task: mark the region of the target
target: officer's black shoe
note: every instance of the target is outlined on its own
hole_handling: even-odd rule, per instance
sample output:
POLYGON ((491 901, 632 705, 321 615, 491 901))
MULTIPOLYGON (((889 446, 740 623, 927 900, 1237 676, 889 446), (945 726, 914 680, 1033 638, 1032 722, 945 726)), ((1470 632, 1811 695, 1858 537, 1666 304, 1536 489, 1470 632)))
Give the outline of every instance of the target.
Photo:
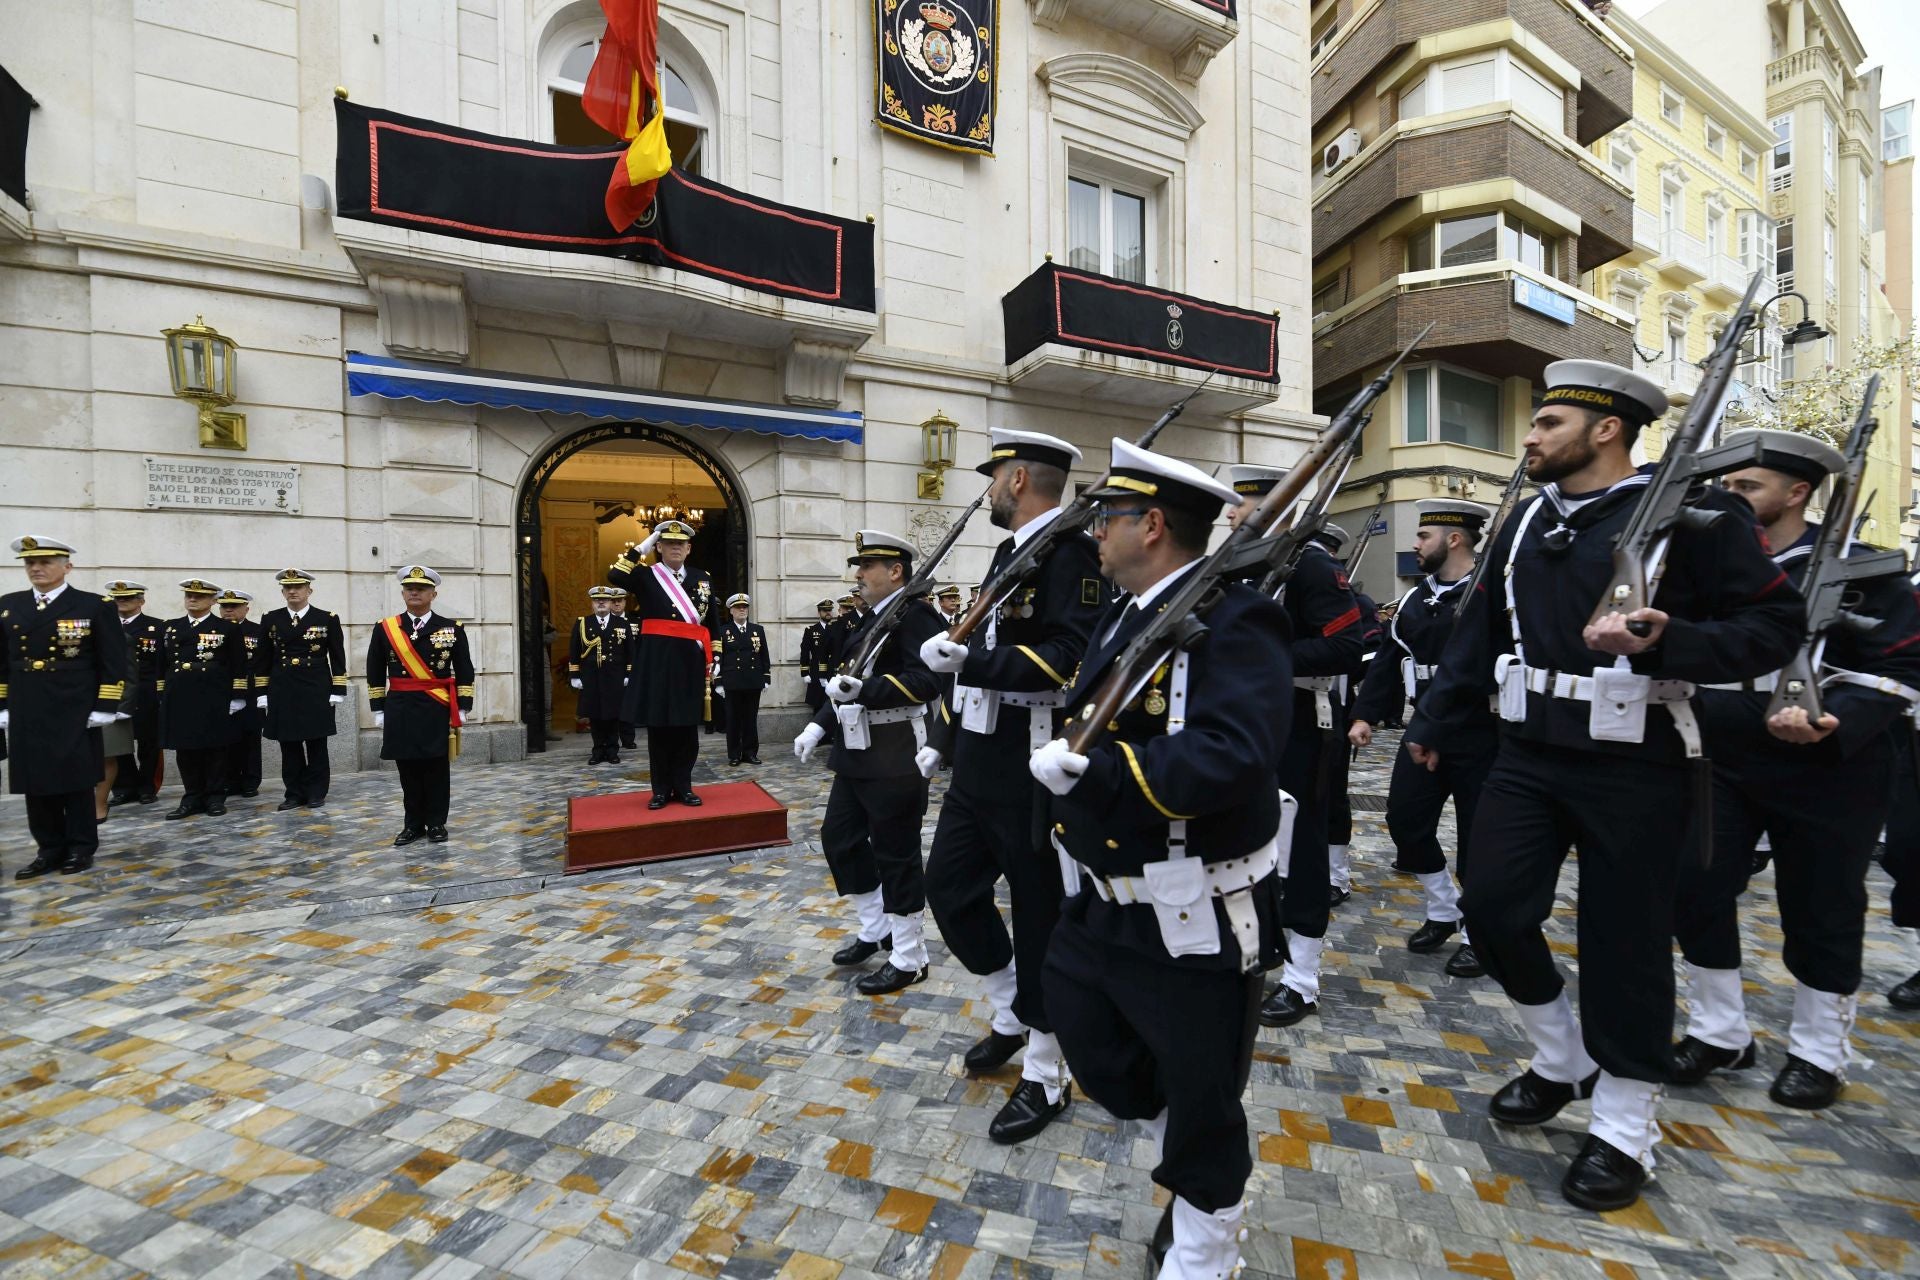
POLYGON ((223 816, 228 812, 223 799, 215 799, 208 804, 203 812, 209 816, 223 816))
POLYGON ((632 750, 637 748, 637 741, 630 739, 623 739, 620 744, 623 749, 632 750))
POLYGON ((1293 1025, 1303 1020, 1306 1016, 1317 1012, 1317 1003, 1306 999, 1298 993, 1283 984, 1264 1000, 1259 1010, 1259 1021, 1267 1027, 1284 1027, 1293 1025))
POLYGON ((1887 992, 1887 1000, 1893 1007, 1904 1010, 1920 1010, 1920 971, 1887 992))
POLYGON ((832 961, 835 966, 846 967, 861 964, 884 949, 890 949, 890 939, 879 942, 870 942, 861 940, 857 938, 833 953, 832 961))
POLYGON ((155 803, 157 800, 157 794, 153 792, 143 792, 138 795, 137 799, 138 803, 143 805, 155 803))
POLYGON ((1330 908, 1339 906, 1349 899, 1353 893, 1351 887, 1342 887, 1329 885, 1329 902, 1330 908))
POLYGON ((392 842, 393 847, 404 847, 420 839, 424 833, 421 829, 410 827, 405 827, 394 838, 392 842))
POLYGON ((110 808, 136 803, 136 794, 129 792, 117 792, 110 795, 108 803, 110 808))
POLYGON ((60 871, 64 875, 71 875, 86 872, 94 867, 94 856, 91 852, 70 857, 60 871))
POLYGON ((426 838, 432 843, 446 843, 449 838, 446 826, 431 826, 426 829, 426 838))
POLYGON ((1571 1102, 1591 1097, 1599 1075, 1598 1069, 1578 1084, 1549 1081, 1529 1069, 1505 1085, 1490 1100, 1489 1113, 1494 1120, 1507 1124, 1525 1126, 1538 1125, 1552 1118, 1571 1102))
POLYGON ((184 800, 173 809, 167 812, 163 817, 167 820, 176 820, 191 817, 204 811, 200 808, 191 806, 184 800))
POLYGON ((1562 1181, 1562 1196, 1577 1207, 1599 1212, 1622 1209, 1636 1203, 1649 1175, 1639 1162, 1598 1136, 1589 1135, 1581 1151, 1569 1167, 1562 1181))
POLYGON ((740 758, 736 757, 729 757, 727 762, 730 767, 737 767, 741 762, 740 758))
POLYGON ((1016 1144, 1039 1133, 1068 1109, 1071 1098, 1071 1084, 1063 1086, 1058 1103, 1049 1103, 1044 1084, 1023 1079, 1014 1089, 1006 1102, 990 1123, 989 1136, 995 1143, 1003 1145, 1016 1144))
POLYGON ((1408 938, 1407 946, 1410 951, 1417 953, 1428 953, 1439 950, 1459 929, 1458 922, 1425 920, 1418 930, 1408 938))
POLYGON ((865 975, 855 983, 856 990, 862 995, 883 995, 897 992, 925 980, 929 972, 928 968, 911 971, 899 969, 889 960, 879 969, 865 975))
POLYGON ((276 811, 286 811, 302 807, 305 802, 299 798, 293 797, 287 797, 276 807, 276 811))
POLYGON ((25 881, 35 879, 49 873, 61 870, 64 866, 65 856, 50 857, 43 852, 37 855, 33 861, 15 873, 15 881, 25 881))
POLYGON ((240 798, 256 798, 259 793, 257 788, 248 788, 237 793, 240 798))
POLYGON ((1729 1049, 1715 1046, 1688 1035, 1674 1046, 1671 1060, 1672 1080, 1679 1084, 1696 1084, 1703 1081, 1715 1070, 1743 1070, 1755 1064, 1756 1046, 1751 1040, 1741 1049, 1729 1049))
POLYGON ((305 807, 310 808, 323 808, 326 802, 324 797, 308 799, 304 803, 305 807))
POLYGON ((1158 1277, 1174 1244, 1173 1203, 1170 1199, 1149 1243, 1149 1277, 1158 1277))
POLYGON ((682 804, 692 807, 697 807, 703 805, 703 800, 691 790, 680 792, 677 798, 682 804))
POLYGON ((755 754, 744 757, 745 762, 749 764, 759 765, 764 762, 755 754))
POLYGON ((972 1046, 964 1055, 963 1064, 968 1073, 981 1074, 995 1071, 1007 1063, 1013 1055, 1021 1050, 1027 1042, 1026 1034, 1005 1034, 990 1030, 988 1035, 972 1046))
POLYGON ((1450 976, 1466 978, 1477 978, 1485 975, 1486 970, 1470 943, 1463 943, 1445 965, 1444 972, 1450 976))
POLYGON ((1780 1105, 1801 1110, 1817 1110, 1829 1107, 1837 1100, 1842 1086, 1839 1076, 1789 1053, 1787 1060, 1769 1090, 1769 1097, 1780 1105))
POLYGON ((664 807, 669 803, 670 797, 663 794, 655 794, 651 798, 647 807, 651 810, 657 810, 664 807))

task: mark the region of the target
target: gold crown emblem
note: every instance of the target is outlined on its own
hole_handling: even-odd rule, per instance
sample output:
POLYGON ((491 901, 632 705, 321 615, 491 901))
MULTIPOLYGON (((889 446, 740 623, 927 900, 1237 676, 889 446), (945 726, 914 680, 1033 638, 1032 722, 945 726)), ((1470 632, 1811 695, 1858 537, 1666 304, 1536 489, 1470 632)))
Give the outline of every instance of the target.
POLYGON ((20 546, 23 551, 32 551, 38 549, 38 544, 36 538, 30 537, 25 537, 20 540, 20 546))
POLYGON ((414 577, 425 577, 425 567, 415 565, 409 567, 408 575, 414 577))
POLYGON ((930 27, 942 31, 951 30, 959 20, 959 15, 949 8, 935 0, 925 0, 919 6, 919 11, 930 27))

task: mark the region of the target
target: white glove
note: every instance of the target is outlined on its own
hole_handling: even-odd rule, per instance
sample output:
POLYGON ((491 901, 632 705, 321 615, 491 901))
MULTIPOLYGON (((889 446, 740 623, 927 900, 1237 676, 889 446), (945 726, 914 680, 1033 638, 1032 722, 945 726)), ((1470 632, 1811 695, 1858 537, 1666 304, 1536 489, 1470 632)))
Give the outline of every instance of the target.
POLYGON ((661 539, 661 534, 657 528, 647 536, 636 548, 637 555, 643 555, 652 551, 661 539))
POLYGON ((95 711, 88 714, 87 725, 89 729, 104 727, 113 723, 115 716, 113 712, 103 712, 95 711))
POLYGON ((0 730, 7 729, 9 718, 9 712, 4 709, 0 709, 0 730))
POLYGON ((826 736, 824 728, 816 724, 809 724, 796 738, 793 745, 796 758, 803 762, 809 761, 816 747, 826 736))
POLYGON ((121 712, 115 712, 113 718, 115 721, 128 720, 132 718, 129 713, 121 712))
POLYGON ((230 700, 229 705, 229 715, 237 714, 244 710, 246 705, 246 700, 243 698, 235 698, 230 700))
POLYGON ((623 687, 627 687, 630 683, 630 677, 623 677, 622 684, 623 687))
POLYGON ((374 724, 376 728, 383 728, 385 718, 384 711, 375 711, 373 715, 374 724))
POLYGON ((930 780, 943 765, 943 756, 936 748, 929 746, 920 748, 915 754, 914 761, 922 777, 930 780))
POLYGON ((838 675, 826 682, 824 688, 829 698, 838 704, 857 700, 863 688, 863 682, 850 676, 838 675))
POLYGON ((724 698, 726 695, 726 690, 722 684, 715 682, 712 686, 712 692, 715 697, 720 697, 724 698))
POLYGON ((951 642, 945 630, 925 641, 918 651, 922 661, 933 671, 945 674, 958 673, 963 667, 968 650, 967 646, 951 642))
POLYGON ((329 696, 328 700, 330 705, 340 705, 344 700, 344 695, 334 694, 329 696))
POLYGON ((266 710, 268 706, 268 695, 258 695, 256 702, 256 707, 260 710, 266 710))
POLYGON ((1077 784, 1089 765, 1089 757, 1070 751, 1064 739, 1054 739, 1031 754, 1028 768, 1032 776, 1056 796, 1065 796, 1077 784))
POLYGON ((569 680, 570 687, 575 690, 583 690, 583 683, 580 677, 574 677, 569 680))

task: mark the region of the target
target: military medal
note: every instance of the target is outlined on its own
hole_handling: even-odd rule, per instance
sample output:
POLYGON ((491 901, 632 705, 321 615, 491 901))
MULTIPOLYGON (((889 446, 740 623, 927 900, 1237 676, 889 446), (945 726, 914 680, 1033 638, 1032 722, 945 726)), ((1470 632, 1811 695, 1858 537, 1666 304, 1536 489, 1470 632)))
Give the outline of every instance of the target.
POLYGON ((1143 708, 1149 716, 1162 716, 1167 710, 1167 701, 1160 691, 1156 688, 1148 691, 1143 702, 1143 708))

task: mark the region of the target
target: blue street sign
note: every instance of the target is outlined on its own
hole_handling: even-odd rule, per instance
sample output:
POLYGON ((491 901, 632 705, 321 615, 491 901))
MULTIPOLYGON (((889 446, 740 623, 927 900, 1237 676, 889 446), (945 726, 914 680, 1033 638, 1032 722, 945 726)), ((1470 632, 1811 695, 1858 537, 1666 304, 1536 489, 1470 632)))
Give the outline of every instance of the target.
POLYGON ((1575 322, 1576 310, 1574 300, 1527 277, 1515 275, 1513 303, 1564 324, 1571 325, 1575 322))

